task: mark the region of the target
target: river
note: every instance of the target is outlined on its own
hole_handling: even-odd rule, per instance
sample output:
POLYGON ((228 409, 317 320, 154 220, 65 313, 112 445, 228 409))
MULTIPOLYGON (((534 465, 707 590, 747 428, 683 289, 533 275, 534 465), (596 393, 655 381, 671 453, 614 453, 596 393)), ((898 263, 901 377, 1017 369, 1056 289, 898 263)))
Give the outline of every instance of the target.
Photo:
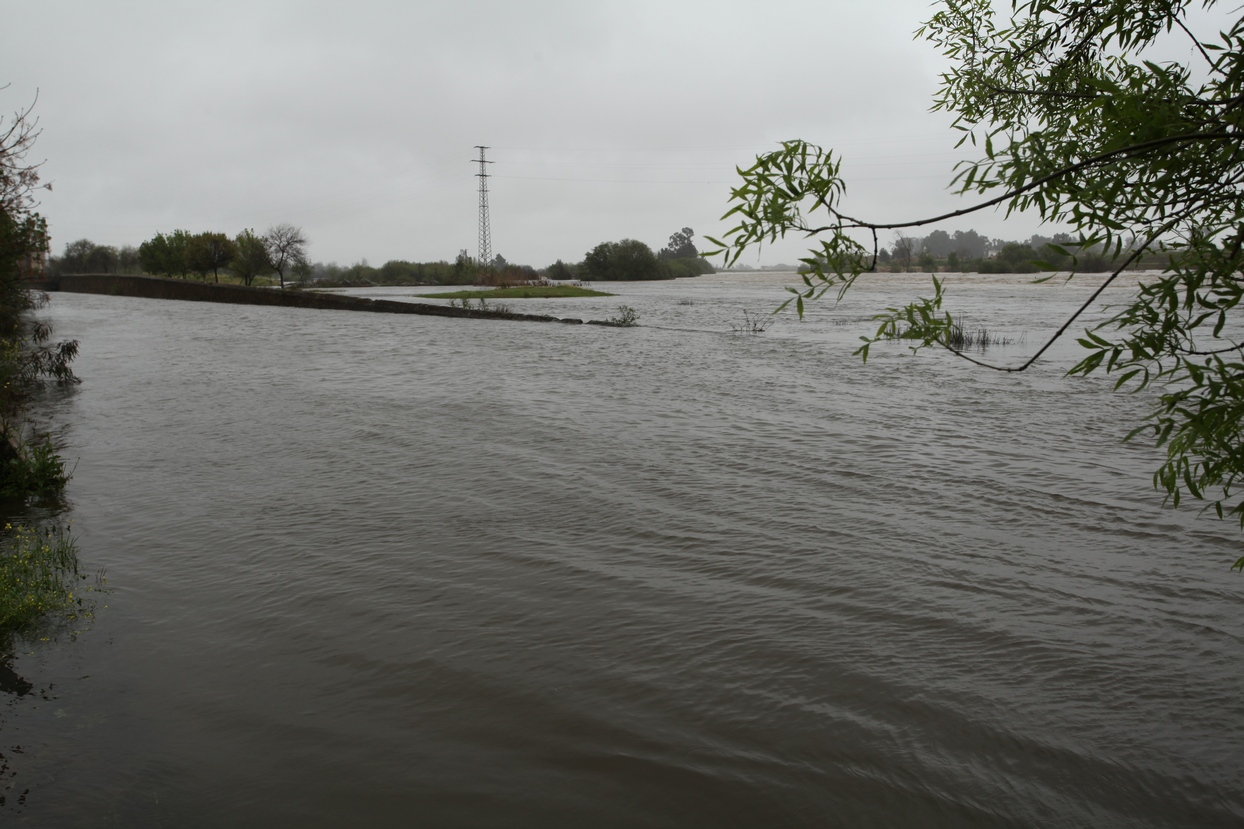
MULTIPOLYGON (((308 310, 59 294, 46 313, 60 336, 80 339, 79 387, 48 402, 47 415, 75 468, 67 512, 87 570, 106 568, 109 589, 90 628, 29 646, 12 665, 38 692, 0 698, 6 825, 49 827, 267 827, 1240 826, 1244 819, 1244 577, 1228 569, 1241 552, 1238 526, 1163 506, 1149 479, 1162 454, 1149 444, 1120 440, 1149 407, 1148 397, 1113 393, 1106 378, 1065 378, 1078 350, 1070 340, 1025 374, 992 373, 945 354, 876 346, 866 366, 851 354, 873 313, 921 290, 914 276, 873 277, 845 301, 779 317, 763 335, 731 333, 745 311, 768 313, 792 275, 726 274, 673 282, 609 286, 613 299, 510 301, 514 310, 603 319, 623 303, 638 310, 640 327, 628 329, 308 310)), ((1015 343, 988 349, 989 360, 1020 361, 1087 295, 1093 280, 1035 285, 1019 277, 948 277, 955 308, 1015 343)), ((412 299, 420 288, 358 290, 357 294, 412 299)))

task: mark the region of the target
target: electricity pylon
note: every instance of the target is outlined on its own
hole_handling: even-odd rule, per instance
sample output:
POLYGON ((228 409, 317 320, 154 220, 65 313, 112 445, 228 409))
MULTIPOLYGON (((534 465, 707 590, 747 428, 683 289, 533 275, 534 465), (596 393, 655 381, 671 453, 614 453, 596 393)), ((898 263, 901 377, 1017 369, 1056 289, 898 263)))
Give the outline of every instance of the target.
POLYGON ((492 263, 490 220, 489 213, 487 180, 489 176, 486 170, 486 164, 494 163, 485 159, 486 146, 476 145, 479 152, 479 159, 471 159, 472 163, 478 163, 480 172, 475 175, 479 178, 479 238, 478 243, 480 267, 489 267, 492 263))

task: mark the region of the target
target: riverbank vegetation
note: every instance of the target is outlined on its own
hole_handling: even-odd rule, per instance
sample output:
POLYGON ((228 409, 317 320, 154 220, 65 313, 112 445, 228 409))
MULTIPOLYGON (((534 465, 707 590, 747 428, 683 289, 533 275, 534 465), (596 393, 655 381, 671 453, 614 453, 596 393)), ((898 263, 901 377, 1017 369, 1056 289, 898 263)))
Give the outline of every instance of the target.
MULTIPOLYGON (((697 253, 689 226, 672 235, 667 246, 655 254, 646 244, 630 239, 599 244, 578 264, 567 264, 560 259, 540 272, 532 266, 510 263, 499 253, 483 264, 462 249, 453 261, 417 262, 393 259, 376 268, 364 260, 344 268, 336 263, 311 262, 307 254, 308 241, 299 227, 279 223, 261 235, 245 228, 234 237, 212 231, 194 234, 182 229, 159 233, 138 246, 113 247, 82 239, 67 244, 59 257, 50 257, 47 270, 50 275, 96 274, 145 275, 207 281, 250 286, 342 287, 468 285, 495 288, 520 287, 541 280, 577 282, 587 280, 628 281, 690 277, 715 272, 711 265, 697 253)), ((547 296, 590 296, 571 292, 547 296)))
MULTIPOLYGON (((252 285, 258 277, 275 274, 277 283, 284 289, 287 272, 291 277, 309 274, 310 266, 307 254, 308 241, 301 228, 287 223, 272 225, 262 236, 246 228, 233 239, 223 233, 210 231, 195 234, 179 229, 167 234, 159 233, 136 248, 141 272, 151 275, 186 278, 193 273, 206 282, 208 273, 219 283, 222 268, 229 270, 242 285, 252 285)), ((106 263, 109 259, 106 248, 93 259, 81 260, 71 255, 71 248, 89 249, 94 245, 88 240, 81 240, 66 247, 65 255, 53 263, 53 272, 60 274, 90 272, 74 269, 93 262, 106 263)))
MULTIPOLYGON (((69 366, 79 350, 76 340, 51 344, 51 326, 31 316, 47 297, 29 289, 28 280, 41 274, 49 244, 46 221, 36 211, 40 167, 26 158, 39 133, 28 109, 17 111, 7 123, 0 119, 0 496, 8 513, 20 513, 28 498, 58 496, 69 478, 64 463, 46 437, 36 437, 27 421, 27 410, 36 389, 48 380, 64 386, 78 381, 69 366)), ((79 574, 74 542, 57 529, 6 523, 0 535, 0 654, 8 650, 11 635, 29 627, 45 615, 70 609, 79 598, 74 592, 79 574)))
POLYGON ((70 621, 93 612, 89 594, 101 586, 103 577, 89 578, 81 573, 76 543, 61 526, 55 525, 36 528, 6 523, 0 533, 0 654, 10 651, 12 637, 28 632, 50 616, 62 621, 70 621))
POLYGON ((78 342, 74 340, 51 343, 51 326, 31 317, 31 312, 46 301, 46 295, 29 291, 14 263, 0 261, 0 499, 21 501, 31 497, 42 498, 54 497, 62 491, 69 478, 65 465, 46 436, 37 436, 28 424, 27 411, 35 393, 46 381, 63 387, 79 382, 70 365, 78 354, 78 342))
POLYGON ((34 436, 27 423, 26 412, 35 390, 47 380, 64 386, 77 382, 70 366, 78 351, 77 341, 51 342, 52 327, 31 315, 48 297, 28 288, 28 277, 39 275, 49 246, 46 221, 36 211, 35 193, 40 189, 38 167, 26 158, 38 134, 28 109, 18 111, 6 126, 0 119, 0 497, 19 500, 31 495, 44 496, 61 491, 67 478, 63 463, 46 439, 34 436))

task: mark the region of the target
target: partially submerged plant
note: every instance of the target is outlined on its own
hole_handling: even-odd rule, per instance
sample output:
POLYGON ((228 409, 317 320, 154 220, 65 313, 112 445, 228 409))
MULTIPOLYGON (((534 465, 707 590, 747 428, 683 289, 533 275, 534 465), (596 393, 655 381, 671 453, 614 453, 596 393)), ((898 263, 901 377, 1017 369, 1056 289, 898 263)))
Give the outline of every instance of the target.
MULTIPOLYGON (((984 352, 989 346, 1005 346, 1023 342, 1025 337, 1007 337, 991 331, 983 327, 970 328, 963 325, 961 321, 954 321, 944 332, 942 337, 938 342, 950 351, 957 353, 974 350, 984 352)), ((920 340, 924 336, 917 327, 902 328, 894 339, 898 340, 920 340)))
POLYGON ((732 333, 739 334, 760 334, 765 332, 769 328, 773 321, 773 315, 752 314, 747 310, 743 310, 743 323, 731 323, 732 333))
POLYGON ((472 299, 468 297, 464 297, 460 299, 451 299, 449 303, 449 307, 457 307, 467 310, 507 315, 513 313, 510 305, 503 303, 497 303, 490 306, 486 299, 482 297, 475 300, 473 305, 472 299))
POLYGON ((71 475, 49 439, 20 441, 15 444, 5 441, 0 447, 0 498, 23 498, 29 495, 46 498, 56 496, 63 491, 71 475))
POLYGON ((610 317, 607 322, 612 325, 619 327, 630 327, 638 325, 639 314, 633 307, 625 305, 618 305, 618 316, 610 317))
POLYGON ((947 334, 945 345, 954 351, 963 351, 973 349, 984 351, 990 346, 1002 346, 1009 345, 1018 341, 1017 339, 996 334, 985 328, 966 329, 956 323, 950 329, 947 334))
POLYGON ((53 616, 70 621, 91 614, 94 607, 87 594, 99 589, 103 583, 102 573, 92 581, 80 572, 76 542, 58 525, 39 528, 6 524, 0 534, 0 651, 10 636, 27 632, 41 621, 53 616))

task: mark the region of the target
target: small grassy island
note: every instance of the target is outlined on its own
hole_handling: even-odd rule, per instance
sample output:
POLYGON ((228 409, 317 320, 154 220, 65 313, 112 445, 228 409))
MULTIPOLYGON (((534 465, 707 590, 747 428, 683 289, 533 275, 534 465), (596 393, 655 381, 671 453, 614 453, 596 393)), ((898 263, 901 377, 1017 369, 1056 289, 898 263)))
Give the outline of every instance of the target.
POLYGON ((571 285, 555 285, 551 286, 531 285, 521 285, 510 287, 477 289, 453 292, 425 294, 421 297, 443 299, 486 299, 551 298, 593 297, 613 296, 611 294, 571 285))

